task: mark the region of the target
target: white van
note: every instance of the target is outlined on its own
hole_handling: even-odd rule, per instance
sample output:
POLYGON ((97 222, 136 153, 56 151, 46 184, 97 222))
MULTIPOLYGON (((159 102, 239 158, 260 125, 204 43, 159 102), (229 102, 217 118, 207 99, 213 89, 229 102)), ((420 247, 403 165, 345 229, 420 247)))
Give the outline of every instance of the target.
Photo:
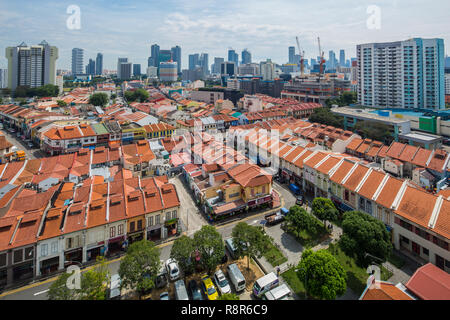
POLYGON ((231 264, 227 266, 227 270, 229 277, 235 288, 236 292, 239 292, 245 290, 246 284, 245 278, 244 277, 236 264, 231 264))
POLYGON ((174 283, 175 291, 175 296, 176 300, 189 300, 187 291, 183 280, 179 280, 174 283))
POLYGON ((257 280, 256 281, 253 287, 253 292, 254 296, 259 298, 260 297, 265 293, 270 290, 274 288, 279 285, 279 280, 277 276, 276 276, 274 272, 272 272, 268 274, 257 280))
POLYGON ((264 300, 286 300, 291 296, 291 292, 285 283, 265 293, 262 298, 264 300))

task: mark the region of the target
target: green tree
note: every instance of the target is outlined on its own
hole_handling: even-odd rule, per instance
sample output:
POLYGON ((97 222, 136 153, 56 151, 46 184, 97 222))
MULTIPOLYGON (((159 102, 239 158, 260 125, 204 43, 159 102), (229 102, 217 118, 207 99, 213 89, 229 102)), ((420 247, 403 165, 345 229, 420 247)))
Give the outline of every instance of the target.
POLYGON ((312 205, 312 213, 319 219, 323 221, 333 221, 337 220, 338 216, 338 211, 335 206, 333 202, 331 200, 327 198, 318 197, 313 200, 312 205))
POLYGON ((220 296, 217 300, 240 300, 239 296, 237 294, 231 293, 226 293, 228 294, 224 294, 220 296))
POLYGON ((78 290, 74 289, 69 289, 67 286, 67 282, 68 278, 72 275, 70 273, 64 272, 57 279, 57 280, 52 283, 49 289, 48 294, 48 299, 51 300, 77 300, 79 295, 78 290))
POLYGON ((208 273, 215 269, 220 263, 224 255, 224 244, 221 236, 213 226, 205 225, 198 231, 194 235, 194 241, 195 247, 198 252, 200 256, 200 264, 202 268, 206 269, 208 273))
POLYGON ((55 85, 50 84, 46 84, 46 85, 36 88, 34 92, 33 92, 29 90, 28 95, 29 96, 33 96, 35 95, 39 97, 54 97, 58 96, 59 92, 59 87, 55 85))
POLYGON ((371 258, 366 256, 367 253, 385 261, 392 251, 392 245, 390 239, 390 235, 383 223, 375 218, 365 213, 358 211, 353 211, 344 213, 342 226, 343 234, 340 240, 340 245, 342 249, 347 255, 352 257, 356 256, 358 263, 363 266, 367 266, 371 262, 371 258))
POLYGON ((117 98, 117 95, 115 94, 111 94, 110 100, 111 98, 113 100, 117 98))
POLYGON ((332 126, 339 128, 344 128, 344 118, 341 116, 335 115, 335 114, 331 112, 330 108, 325 107, 323 108, 319 108, 315 109, 309 118, 309 121, 332 126))
POLYGON ((126 91, 125 93, 125 97, 128 102, 135 102, 133 101, 145 102, 149 97, 149 93, 144 89, 141 88, 133 91, 126 91))
POLYGON ((192 262, 191 258, 195 248, 194 240, 184 235, 183 236, 174 241, 171 251, 170 256, 172 259, 176 260, 180 268, 186 273, 192 273, 194 270, 194 265, 192 262))
POLYGON ((346 292, 346 274, 344 268, 339 263, 335 257, 325 250, 321 250, 314 252, 310 249, 304 251, 297 270, 297 275, 304 284, 307 294, 319 299, 333 300, 340 296, 346 292))
POLYGON ((155 243, 145 240, 144 240, 133 243, 129 247, 125 256, 120 264, 119 271, 119 275, 121 279, 121 288, 131 288, 136 289, 140 297, 147 291, 155 287, 155 281, 161 266, 159 249, 153 244, 155 243))
POLYGON ((319 221, 312 216, 303 208, 296 205, 290 208, 289 213, 286 217, 286 226, 289 232, 298 238, 300 238, 300 234, 302 230, 305 230, 312 234, 314 234, 318 232, 321 226, 319 221))
POLYGON ((57 100, 57 103, 59 107, 66 107, 67 105, 67 103, 65 101, 61 100, 57 100))
POLYGON ((95 106, 97 106, 104 107, 108 102, 108 97, 106 93, 95 93, 89 97, 89 103, 95 106))
POLYGON ((28 93, 29 87, 25 86, 17 86, 14 92, 14 98, 23 98, 28 96, 28 93))
POLYGON ((251 226, 244 222, 240 222, 233 228, 232 233, 233 241, 233 245, 236 249, 236 254, 240 257, 246 256, 248 264, 247 265, 247 269, 250 269, 250 259, 252 256, 260 258, 267 247, 268 243, 268 239, 262 231, 260 227, 251 226))
POLYGON ((390 131, 390 127, 386 124, 373 122, 362 121, 364 122, 358 122, 355 126, 355 131, 360 134, 364 138, 376 140, 388 144, 392 143, 393 137, 390 131))
POLYGON ((80 292, 81 300, 106 300, 107 296, 107 286, 109 282, 110 278, 110 274, 106 265, 106 262, 103 256, 98 256, 96 260, 97 264, 95 268, 84 273, 81 278, 81 287, 80 292))

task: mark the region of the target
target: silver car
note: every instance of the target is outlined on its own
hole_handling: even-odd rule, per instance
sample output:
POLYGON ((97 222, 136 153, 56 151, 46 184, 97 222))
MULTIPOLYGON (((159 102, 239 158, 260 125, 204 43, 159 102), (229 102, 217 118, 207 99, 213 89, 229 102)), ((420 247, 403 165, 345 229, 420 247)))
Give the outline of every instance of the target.
POLYGON ((214 276, 214 280, 219 290, 222 295, 225 294, 231 293, 231 288, 228 281, 222 271, 223 270, 219 270, 215 272, 214 276))
POLYGON ((178 266, 175 260, 173 259, 168 259, 165 264, 166 266, 167 272, 171 281, 177 280, 180 276, 180 271, 178 266))

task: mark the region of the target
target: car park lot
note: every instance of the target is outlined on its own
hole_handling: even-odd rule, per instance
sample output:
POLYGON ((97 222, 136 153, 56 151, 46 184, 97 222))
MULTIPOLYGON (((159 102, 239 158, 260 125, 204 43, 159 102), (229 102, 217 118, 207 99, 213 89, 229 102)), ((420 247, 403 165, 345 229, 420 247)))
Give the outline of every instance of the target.
MULTIPOLYGON (((211 279, 217 292, 221 295, 220 291, 214 279, 214 272, 220 269, 228 282, 232 293, 236 293, 236 291, 228 276, 226 266, 230 264, 236 263, 238 266, 246 281, 246 287, 244 291, 239 293, 240 299, 243 300, 253 300, 254 298, 251 294, 253 285, 256 280, 265 275, 255 262, 251 261, 250 266, 250 270, 247 270, 247 258, 236 260, 229 259, 227 262, 218 266, 218 267, 210 276, 211 279)), ((170 300, 175 300, 175 294, 174 281, 168 281, 167 285, 162 288, 157 289, 153 289, 150 293, 143 297, 145 299, 160 300, 160 295, 165 292, 168 292, 170 300)), ((185 283, 189 295, 189 299, 192 299, 188 286, 189 282, 195 280, 201 292, 202 290, 201 279, 206 273, 201 271, 181 278, 185 283)), ((203 300, 208 300, 205 294, 202 291, 202 295, 203 300)))

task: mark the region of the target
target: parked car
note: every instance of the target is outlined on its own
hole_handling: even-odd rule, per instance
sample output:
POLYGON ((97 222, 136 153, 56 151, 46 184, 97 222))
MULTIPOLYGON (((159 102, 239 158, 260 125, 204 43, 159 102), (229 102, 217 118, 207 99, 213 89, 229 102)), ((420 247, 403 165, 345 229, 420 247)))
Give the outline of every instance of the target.
POLYGON ((200 289, 196 281, 195 280, 191 280, 188 284, 188 293, 192 299, 193 300, 204 300, 200 289))
POLYGON ((222 270, 219 269, 219 270, 215 272, 214 276, 214 280, 219 290, 222 295, 224 294, 231 293, 231 289, 229 283, 224 274, 222 270))
POLYGON ((208 300, 217 300, 218 296, 217 290, 216 289, 211 279, 207 274, 200 279, 202 280, 201 285, 203 291, 208 300))
POLYGON ((174 259, 168 259, 165 264, 166 265, 166 269, 169 276, 169 279, 172 281, 177 280, 180 276, 180 271, 178 265, 174 259))
POLYGON ((189 300, 188 294, 186 288, 184 281, 185 280, 178 280, 174 283, 175 291, 175 296, 176 300, 189 300))
POLYGON ((33 147, 34 149, 34 144, 32 142, 28 142, 27 144, 28 148, 32 149, 33 147))
POLYGON ((170 300, 169 295, 169 293, 168 292, 164 292, 160 294, 160 300, 170 300))

